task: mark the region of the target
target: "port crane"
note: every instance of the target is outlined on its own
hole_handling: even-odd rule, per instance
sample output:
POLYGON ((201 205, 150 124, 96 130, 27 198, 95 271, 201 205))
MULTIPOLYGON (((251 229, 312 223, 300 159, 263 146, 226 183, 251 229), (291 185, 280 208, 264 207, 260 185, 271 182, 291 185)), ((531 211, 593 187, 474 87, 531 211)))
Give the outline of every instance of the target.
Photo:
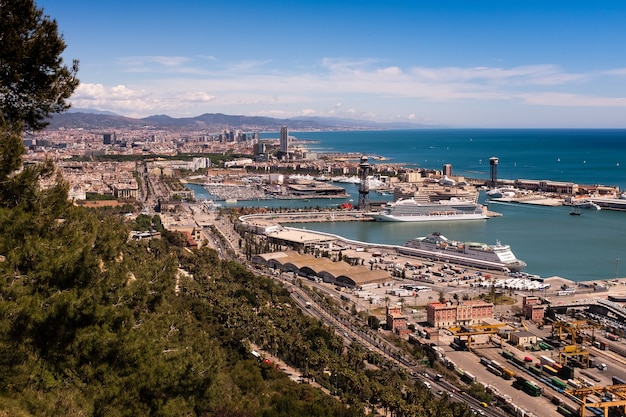
POLYGON ((622 415, 626 415, 626 385, 613 385, 609 386, 596 386, 587 388, 571 389, 566 390, 563 392, 574 397, 580 402, 580 417, 585 417, 585 412, 587 408, 595 408, 602 409, 604 417, 609 417, 609 408, 614 407, 621 407, 622 415), (594 398, 600 398, 602 401, 595 401, 594 398), (592 399, 588 397, 593 396, 592 399))
POLYGON ((474 340, 474 337, 480 335, 490 335, 499 333, 500 329, 508 325, 504 323, 496 323, 494 324, 487 324, 464 326, 463 327, 457 326, 447 328, 447 330, 451 332, 453 336, 459 339, 466 338, 466 344, 467 350, 471 350, 471 344, 474 340))
POLYGON ((571 343, 559 349, 559 365, 567 364, 569 358, 575 358, 581 362, 585 367, 589 367, 589 360, 590 352, 586 350, 583 346, 584 337, 581 334, 584 329, 591 329, 593 332, 597 326, 584 320, 580 320, 569 322, 559 321, 552 323, 552 335, 560 341, 566 341, 568 336, 563 334, 565 333, 569 334, 571 338, 571 343))

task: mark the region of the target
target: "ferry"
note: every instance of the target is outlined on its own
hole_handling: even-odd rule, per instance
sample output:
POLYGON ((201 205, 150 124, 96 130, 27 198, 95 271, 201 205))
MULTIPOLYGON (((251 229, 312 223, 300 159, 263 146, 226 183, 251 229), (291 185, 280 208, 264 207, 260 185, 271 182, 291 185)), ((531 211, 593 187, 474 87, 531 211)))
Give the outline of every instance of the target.
POLYGON ((509 245, 502 245, 499 241, 494 245, 488 245, 483 243, 473 242, 462 242, 450 240, 439 233, 433 233, 427 236, 415 238, 408 241, 405 245, 406 248, 410 248, 412 253, 469 265, 483 266, 493 268, 507 269, 510 271, 520 271, 528 265, 523 261, 516 258, 509 245))
POLYGON ((481 204, 457 199, 441 200, 436 202, 422 203, 418 202, 412 199, 401 199, 393 203, 388 203, 378 212, 367 214, 377 221, 394 222, 444 221, 457 220, 476 220, 487 219, 484 208, 481 204))

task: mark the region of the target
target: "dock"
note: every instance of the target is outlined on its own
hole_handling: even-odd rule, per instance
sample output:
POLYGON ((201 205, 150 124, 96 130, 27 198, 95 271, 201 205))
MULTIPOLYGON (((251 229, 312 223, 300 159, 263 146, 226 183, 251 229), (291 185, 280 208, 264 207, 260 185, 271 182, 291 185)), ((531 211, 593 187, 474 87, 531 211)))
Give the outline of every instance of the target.
POLYGON ((533 205, 547 206, 556 207, 564 205, 564 200, 559 198, 550 197, 544 196, 540 194, 532 194, 530 195, 526 195, 519 197, 506 197, 494 198, 490 199, 490 201, 511 203, 515 203, 533 205))

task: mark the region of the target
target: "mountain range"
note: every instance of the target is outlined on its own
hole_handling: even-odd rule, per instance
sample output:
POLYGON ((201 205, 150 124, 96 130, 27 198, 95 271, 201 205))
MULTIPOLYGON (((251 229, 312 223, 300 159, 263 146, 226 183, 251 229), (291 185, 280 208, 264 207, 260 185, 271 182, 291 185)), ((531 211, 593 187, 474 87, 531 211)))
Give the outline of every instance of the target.
POLYGON ((176 118, 165 115, 155 115, 143 118, 131 118, 108 112, 88 109, 72 109, 65 113, 54 115, 50 120, 49 129, 57 129, 61 128, 72 129, 80 128, 89 130, 118 129, 150 129, 207 130, 213 132, 218 132, 227 129, 237 129, 245 131, 278 131, 283 125, 294 131, 315 130, 362 130, 411 129, 435 127, 421 124, 403 122, 385 123, 349 119, 317 117, 307 117, 280 119, 267 117, 236 115, 229 115, 218 113, 207 113, 194 117, 176 118))

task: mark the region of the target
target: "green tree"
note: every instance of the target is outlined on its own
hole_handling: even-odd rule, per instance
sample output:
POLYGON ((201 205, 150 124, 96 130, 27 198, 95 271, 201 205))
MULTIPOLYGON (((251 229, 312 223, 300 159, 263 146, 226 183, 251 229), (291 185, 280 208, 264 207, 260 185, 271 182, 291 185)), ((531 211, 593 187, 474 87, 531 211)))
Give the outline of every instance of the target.
POLYGON ((32 0, 0 0, 0 37, 2 44, 0 51, 0 107, 4 121, 15 129, 27 129, 40 130, 48 124, 46 119, 53 114, 63 112, 71 106, 66 102, 80 82, 76 77, 78 62, 74 61, 71 69, 64 65, 61 55, 67 46, 58 31, 57 22, 42 12, 32 0))
POLYGON ((49 161, 17 171, 21 168, 24 149, 21 137, 26 130, 42 130, 48 123, 47 119, 53 114, 62 112, 69 108, 68 99, 79 83, 76 75, 78 64, 75 60, 71 69, 64 65, 61 55, 66 46, 58 30, 56 21, 47 16, 30 0, 0 0, 0 37, 2 44, 0 51, 0 207, 12 208, 25 204, 28 210, 35 205, 41 208, 51 203, 67 201, 67 185, 59 178, 51 190, 42 193, 38 188, 39 179, 54 176, 54 165, 49 161))

